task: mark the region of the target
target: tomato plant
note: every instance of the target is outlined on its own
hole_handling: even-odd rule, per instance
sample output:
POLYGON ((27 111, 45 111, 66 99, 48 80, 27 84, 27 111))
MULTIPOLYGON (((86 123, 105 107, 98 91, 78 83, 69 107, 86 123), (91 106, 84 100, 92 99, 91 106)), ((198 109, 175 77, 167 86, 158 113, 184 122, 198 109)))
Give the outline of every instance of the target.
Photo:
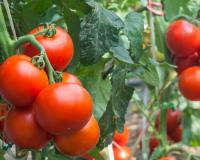
MULTIPOLYGON (((66 67, 70 62, 72 60, 74 49, 73 43, 71 38, 68 34, 68 33, 63 30, 62 28, 58 27, 56 27, 56 34, 55 34, 52 36, 44 35, 40 35, 36 36, 36 40, 43 46, 54 69, 59 70, 61 71, 65 69, 66 67)), ((29 43, 24 45, 24 53, 32 57, 38 54, 39 54, 39 50, 33 45, 29 43)), ((44 29, 43 27, 39 27, 34 29, 30 32, 30 34, 34 34, 44 29)))
POLYGON ((4 120, 7 114, 9 109, 8 110, 8 105, 3 103, 0 103, 0 118, 1 116, 0 125, 0 132, 2 132, 4 127, 4 120))
POLYGON ((84 88, 79 85, 75 84, 57 83, 58 84, 54 84, 50 85, 40 92, 34 103, 34 106, 36 118, 37 121, 45 130, 54 135, 65 134, 72 132, 74 132, 80 129, 87 123, 90 118, 92 114, 92 99, 90 95, 84 88))
POLYGON ((68 134, 64 135, 55 136, 55 144, 58 150, 62 152, 63 154, 73 156, 77 156, 82 155, 86 153, 93 147, 97 144, 100 134, 98 123, 97 123, 96 119, 92 116, 88 123, 80 130, 72 134, 68 134))

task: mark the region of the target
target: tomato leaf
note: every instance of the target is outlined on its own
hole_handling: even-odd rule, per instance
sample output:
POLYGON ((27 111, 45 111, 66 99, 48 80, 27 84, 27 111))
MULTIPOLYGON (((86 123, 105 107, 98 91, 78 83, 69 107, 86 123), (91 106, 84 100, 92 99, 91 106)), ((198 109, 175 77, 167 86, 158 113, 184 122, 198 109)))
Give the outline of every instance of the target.
POLYGON ((142 53, 143 36, 144 28, 144 23, 142 14, 137 13, 132 11, 125 17, 125 22, 124 32, 125 34, 128 38, 130 40, 130 44, 131 56, 133 59, 133 60, 137 60, 141 57, 142 53))
POLYGON ((97 3, 91 3, 94 7, 92 13, 88 14, 83 20, 81 23, 80 41, 81 47, 80 58, 81 62, 85 65, 93 64, 97 62, 101 58, 104 53, 109 52, 110 48, 114 46, 118 46, 119 38, 119 30, 123 27, 123 23, 119 17, 113 12, 106 9, 99 4, 97 3))
POLYGON ((82 66, 78 68, 76 72, 73 72, 77 75, 78 75, 82 82, 85 88, 89 91, 92 96, 93 100, 93 112, 96 118, 99 119, 105 111, 106 110, 106 106, 108 102, 111 91, 111 84, 109 79, 108 78, 104 80, 102 78, 102 70, 104 69, 105 63, 108 61, 106 60, 102 60, 96 64, 88 66, 82 66))
POLYGON ((112 52, 114 57, 121 61, 126 63, 133 64, 133 61, 129 55, 129 52, 122 46, 116 46, 118 47, 113 47, 111 48, 111 52, 112 52))
POLYGON ((98 147, 102 149, 106 146, 111 143, 113 136, 115 130, 122 132, 125 121, 125 116, 130 98, 131 98, 133 93, 133 89, 125 85, 125 79, 127 71, 123 68, 119 67, 113 72, 112 79, 112 91, 110 99, 107 106, 106 110, 101 118, 99 122, 101 131, 101 135, 100 140, 98 144, 98 147))
POLYGON ((183 118, 183 143, 188 145, 195 146, 200 146, 200 134, 199 136, 200 128, 200 118, 199 120, 200 115, 200 111, 199 109, 195 109, 187 107, 184 111, 183 118))

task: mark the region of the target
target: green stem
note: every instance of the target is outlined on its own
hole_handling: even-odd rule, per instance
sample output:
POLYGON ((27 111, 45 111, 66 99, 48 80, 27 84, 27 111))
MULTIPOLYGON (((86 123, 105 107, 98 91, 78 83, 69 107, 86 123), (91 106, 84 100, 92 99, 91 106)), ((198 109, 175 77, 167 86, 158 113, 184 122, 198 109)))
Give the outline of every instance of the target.
POLYGON ((32 160, 41 160, 41 153, 39 151, 33 150, 31 152, 32 160))
POLYGON ((12 39, 11 39, 9 34, 7 30, 5 21, 4 16, 3 14, 1 4, 0 6, 0 44, 3 50, 4 56, 3 54, 4 58, 10 57, 8 56, 12 55, 15 51, 15 48, 14 48, 12 39))
POLYGON ((48 71, 49 81, 50 84, 55 83, 54 76, 54 70, 50 62, 43 46, 35 39, 34 35, 25 35, 27 36, 18 37, 20 38, 16 41, 15 41, 14 45, 16 49, 18 47, 22 44, 26 42, 30 42, 32 44, 37 47, 40 52, 40 54, 44 56, 45 63, 47 67, 48 71))
POLYGON ((167 144, 167 136, 166 123, 167 113, 167 109, 165 108, 161 108, 160 121, 160 127, 161 139, 161 143, 164 148, 167 144))

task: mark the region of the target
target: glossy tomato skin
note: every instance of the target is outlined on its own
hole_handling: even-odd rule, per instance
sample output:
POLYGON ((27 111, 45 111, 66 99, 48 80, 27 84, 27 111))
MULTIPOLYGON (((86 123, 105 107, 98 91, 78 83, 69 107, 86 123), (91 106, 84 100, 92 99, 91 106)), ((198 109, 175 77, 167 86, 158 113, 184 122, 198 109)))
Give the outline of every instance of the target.
POLYGON ((68 83, 77 84, 81 86, 82 86, 81 82, 80 81, 75 75, 65 72, 63 72, 63 77, 62 82, 64 83, 68 83))
POLYGON ((158 160, 177 160, 173 157, 163 157, 158 160))
POLYGON ((48 78, 44 70, 41 70, 35 67, 31 62, 31 58, 25 55, 14 55, 5 60, 4 62, 0 68, 0 92, 4 99, 16 106, 22 107, 31 105, 31 104, 35 99, 41 90, 47 86, 48 86, 48 78))
POLYGON ((114 137, 114 141, 120 145, 126 145, 129 139, 129 130, 126 124, 124 127, 124 131, 122 133, 116 132, 115 131, 114 137))
MULTIPOLYGON (((181 123, 181 119, 182 115, 181 111, 177 109, 178 110, 167 109, 167 133, 169 134, 173 132, 174 132, 174 131, 181 123)), ((160 123, 160 115, 161 114, 157 115, 155 123, 157 129, 159 129, 160 123)))
MULTIPOLYGON (((69 63, 70 63, 73 56, 74 48, 72 40, 68 33, 64 31, 65 30, 57 26, 56 29, 56 33, 53 37, 49 37, 41 35, 36 36, 36 40, 44 47, 50 61, 54 69, 57 70, 61 71, 65 69, 69 63)), ((31 44, 29 43, 28 43, 24 45, 24 53, 31 57, 36 55, 40 53, 39 52, 37 48, 31 44)), ((44 29, 41 26, 39 27, 34 29, 29 33, 32 34, 33 34, 44 29)))
POLYGON ((182 72, 179 77, 179 81, 178 82, 180 91, 184 97, 190 100, 195 101, 199 101, 200 99, 200 68, 199 66, 195 66, 187 69, 182 72))
POLYGON ((173 140, 175 142, 180 142, 182 139, 182 128, 183 127, 179 126, 174 130, 175 131, 168 136, 172 139, 170 140, 173 140))
POLYGON ((199 64, 199 56, 196 54, 191 55, 193 56, 188 56, 187 58, 183 57, 176 57, 175 61, 177 66, 177 70, 178 74, 179 74, 186 69, 193 66, 198 66, 199 64))
POLYGON ((166 35, 166 40, 167 46, 171 52, 173 54, 177 57, 186 57, 194 53, 199 51, 200 47, 200 30, 194 25, 185 20, 177 20, 170 24, 167 30, 166 35))
POLYGON ((131 149, 129 147, 125 146, 120 146, 120 149, 114 146, 113 148, 114 156, 115 160, 129 160, 131 153, 131 149))
POLYGON ((50 85, 40 92, 34 104, 36 118, 38 122, 45 130, 54 135, 66 134, 69 133, 74 132, 82 128, 89 120, 92 114, 92 99, 90 95, 87 91, 87 90, 80 86, 81 85, 73 84, 61 83, 58 83, 50 85))
POLYGON ((99 139, 100 135, 100 131, 98 123, 94 117, 92 116, 88 123, 81 129, 78 131, 74 133, 65 135, 55 136, 55 144, 58 150, 65 155, 74 156, 78 156, 86 154, 88 151, 96 145, 99 139))
POLYGON ((4 129, 5 134, 11 142, 22 148, 40 149, 41 148, 48 144, 52 137, 50 134, 45 131, 36 123, 33 111, 34 110, 30 107, 26 107, 28 108, 12 108, 12 109, 8 114, 5 120, 5 124, 4 129))
MULTIPOLYGON (((7 115, 8 111, 8 105, 3 103, 0 103, 0 116, 1 118, 7 115)), ((0 132, 2 132, 4 127, 4 118, 0 120, 0 132)))

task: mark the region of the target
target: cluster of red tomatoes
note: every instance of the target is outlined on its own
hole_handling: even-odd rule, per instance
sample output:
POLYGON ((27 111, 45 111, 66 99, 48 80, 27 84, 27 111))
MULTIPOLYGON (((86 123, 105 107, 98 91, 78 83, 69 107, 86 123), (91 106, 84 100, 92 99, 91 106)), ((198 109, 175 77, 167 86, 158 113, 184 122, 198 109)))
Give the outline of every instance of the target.
POLYGON ((179 74, 179 86, 180 90, 184 97, 185 97, 190 100, 195 101, 199 101, 200 99, 200 56, 200 30, 198 27, 191 23, 185 20, 177 20, 170 24, 167 30, 166 35, 166 40, 167 46, 174 57, 177 65, 177 70, 179 74))
MULTIPOLYGON (((167 111, 166 126, 167 134, 169 142, 170 141, 176 142, 180 142, 182 139, 182 134, 181 119, 182 115, 181 111, 177 110, 173 111, 172 109, 168 109, 167 111)), ((152 153, 159 145, 159 140, 153 135, 152 134, 149 140, 149 145, 150 153, 152 153)), ((160 124, 160 114, 161 113, 157 114, 155 121, 155 127, 158 131, 159 130, 160 124)), ((141 143, 140 146, 142 146, 141 143)))
MULTIPOLYGON (((36 55, 40 52, 36 47, 28 43, 24 45, 24 48, 23 54, 16 54, 6 59, 0 66, 0 94, 11 106, 11 108, 7 114, 3 124, 3 131, 7 139, 11 142, 22 148, 39 149, 47 145, 52 140, 59 151, 66 155, 73 156, 78 156, 86 153, 97 144, 100 134, 98 123, 92 114, 92 99, 89 93, 83 87, 77 77, 66 72, 62 74, 62 81, 50 85, 48 81, 47 71, 38 68, 31 63, 31 57, 36 55)), ((50 37, 42 35, 36 35, 36 40, 43 46, 52 65, 55 70, 63 71, 70 62, 73 56, 73 43, 70 37, 63 29, 56 27, 56 33, 50 37)), ((34 34, 44 28, 40 27, 33 30, 30 34, 34 34)))

